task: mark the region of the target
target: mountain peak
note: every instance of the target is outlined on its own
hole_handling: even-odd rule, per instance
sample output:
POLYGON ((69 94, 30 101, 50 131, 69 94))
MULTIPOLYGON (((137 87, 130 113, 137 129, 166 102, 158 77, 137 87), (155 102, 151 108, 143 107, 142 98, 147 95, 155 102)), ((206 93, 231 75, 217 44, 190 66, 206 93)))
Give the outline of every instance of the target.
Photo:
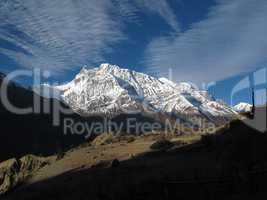
POLYGON ((99 72, 105 73, 110 72, 114 70, 118 70, 121 69, 119 66, 110 64, 108 63, 104 63, 100 65, 98 69, 99 72))
POLYGON ((86 65, 85 66, 84 65, 80 71, 80 73, 85 73, 89 70, 88 69, 86 65))
POLYGON ((114 117, 121 114, 136 113, 140 113, 146 115, 158 115, 175 116, 185 121, 189 116, 200 116, 208 120, 219 122, 224 122, 228 117, 236 113, 232 109, 213 100, 204 92, 199 90, 189 83, 175 83, 165 78, 158 78, 150 76, 146 74, 133 71, 114 65, 107 63, 103 63, 98 68, 90 69, 83 68, 79 74, 70 82, 64 85, 55 87, 55 89, 60 90, 62 99, 75 111, 83 115, 106 115, 114 117))

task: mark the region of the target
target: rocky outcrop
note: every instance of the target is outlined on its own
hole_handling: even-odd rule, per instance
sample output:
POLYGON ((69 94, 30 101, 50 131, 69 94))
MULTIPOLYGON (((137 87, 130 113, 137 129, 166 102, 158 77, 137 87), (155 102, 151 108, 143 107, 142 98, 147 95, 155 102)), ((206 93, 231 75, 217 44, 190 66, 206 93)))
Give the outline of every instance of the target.
POLYGON ((28 155, 23 157, 19 160, 20 164, 20 174, 24 180, 24 178, 26 178, 34 172, 40 169, 46 165, 49 164, 49 160, 46 158, 39 157, 32 155, 28 155))
POLYGON ((105 134, 102 134, 98 136, 93 140, 91 144, 94 146, 97 146, 109 144, 113 143, 114 139, 115 138, 113 134, 103 133, 105 134))
POLYGON ((47 158, 43 158, 32 155, 27 155, 18 160, 13 158, 4 162, 0 163, 0 195, 4 194, 11 190, 18 185, 24 181, 35 172, 43 167, 48 164, 49 164, 49 160, 47 158))
POLYGON ((16 186, 19 182, 19 175, 20 167, 19 162, 15 159, 11 159, 9 160, 4 162, 0 164, 0 195, 5 193, 16 186))

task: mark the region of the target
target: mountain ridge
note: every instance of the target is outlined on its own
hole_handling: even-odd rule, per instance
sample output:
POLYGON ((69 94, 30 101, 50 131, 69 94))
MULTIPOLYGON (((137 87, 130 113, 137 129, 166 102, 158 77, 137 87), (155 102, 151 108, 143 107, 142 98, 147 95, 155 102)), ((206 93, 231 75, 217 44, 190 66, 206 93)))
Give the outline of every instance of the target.
POLYGON ((202 91, 187 82, 175 83, 165 78, 156 78, 143 73, 121 68, 119 66, 106 63, 99 66, 99 68, 88 69, 84 68, 77 74, 73 80, 66 84, 57 86, 42 85, 38 92, 46 93, 52 89, 56 96, 64 100, 73 110, 81 115, 89 116, 94 115, 106 115, 112 117, 122 114, 133 113, 142 113, 145 115, 151 115, 154 117, 159 115, 173 116, 188 121, 192 121, 192 117, 199 117, 217 124, 224 124, 231 120, 233 116, 237 114, 233 109, 216 101, 209 95, 207 91, 202 91))

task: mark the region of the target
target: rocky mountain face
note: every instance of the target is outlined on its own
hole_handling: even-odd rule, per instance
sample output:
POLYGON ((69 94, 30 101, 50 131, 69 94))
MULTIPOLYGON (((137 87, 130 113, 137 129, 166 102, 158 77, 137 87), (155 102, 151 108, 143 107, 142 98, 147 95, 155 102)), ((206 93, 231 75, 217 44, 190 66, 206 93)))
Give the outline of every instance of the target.
POLYGON ((49 159, 47 158, 38 157, 33 155, 27 155, 19 159, 10 159, 1 163, 0 164, 0 196, 8 192, 27 179, 33 173, 48 164, 49 164, 49 159))
POLYGON ((83 116, 105 115, 111 118, 123 114, 135 114, 140 113, 143 115, 158 119, 164 116, 191 122, 197 117, 218 124, 223 124, 229 121, 236 113, 233 109, 214 100, 206 91, 202 91, 188 83, 175 83, 165 78, 156 78, 146 74, 140 73, 127 69, 123 69, 115 65, 103 64, 99 68, 89 69, 83 68, 72 81, 64 85, 56 86, 43 85, 40 90, 34 90, 46 96, 54 93, 53 97, 62 99, 68 105, 76 112, 83 116))

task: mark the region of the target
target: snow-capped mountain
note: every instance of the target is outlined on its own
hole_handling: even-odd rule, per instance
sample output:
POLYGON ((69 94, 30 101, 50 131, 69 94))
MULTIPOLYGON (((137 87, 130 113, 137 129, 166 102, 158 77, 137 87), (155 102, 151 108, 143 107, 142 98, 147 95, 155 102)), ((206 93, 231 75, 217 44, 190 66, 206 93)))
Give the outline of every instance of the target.
POLYGON ((247 113, 252 111, 252 105, 247 103, 242 102, 238 104, 233 107, 234 110, 239 113, 247 113))
POLYGON ((145 74, 132 71, 128 69, 123 69, 115 65, 103 64, 99 68, 89 69, 83 68, 72 81, 66 84, 54 87, 47 85, 42 85, 43 95, 47 93, 51 93, 51 88, 55 93, 57 98, 61 98, 75 111, 81 115, 85 116, 98 115, 104 115, 112 117, 122 114, 132 114, 140 113, 149 116, 157 117, 162 116, 169 116, 189 121, 196 116, 219 124, 224 123, 237 113, 233 109, 214 100, 206 91, 202 91, 188 83, 175 83, 165 78, 156 78, 145 74))

